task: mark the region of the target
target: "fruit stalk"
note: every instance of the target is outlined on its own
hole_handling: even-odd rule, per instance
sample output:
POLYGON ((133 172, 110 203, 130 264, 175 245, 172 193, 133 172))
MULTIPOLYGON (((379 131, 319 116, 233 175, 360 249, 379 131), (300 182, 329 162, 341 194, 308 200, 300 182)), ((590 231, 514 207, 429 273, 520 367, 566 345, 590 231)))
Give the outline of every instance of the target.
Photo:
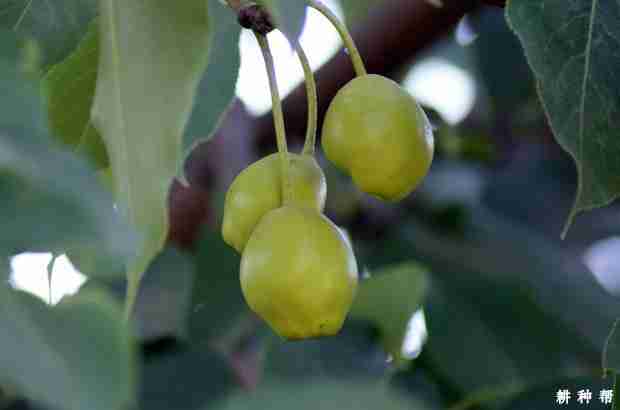
POLYGON ((308 120, 305 141, 302 154, 314 155, 315 150, 318 115, 318 104, 316 83, 308 58, 300 44, 297 42, 296 50, 304 72, 307 97, 308 107, 308 120))
POLYGON ((292 199, 292 189, 290 177, 288 152, 285 129, 284 119, 281 100, 279 94, 275 72, 275 68, 272 54, 266 36, 255 31, 254 34, 260 46, 263 56, 269 80, 270 90, 271 94, 274 123, 276 134, 278 150, 281 158, 283 188, 283 203, 286 204, 292 199))
POLYGON ((347 28, 331 10, 317 0, 307 0, 308 5, 318 11, 325 16, 336 29, 341 37, 344 44, 349 53, 352 62, 357 76, 363 76, 367 74, 366 69, 360 54, 347 28))

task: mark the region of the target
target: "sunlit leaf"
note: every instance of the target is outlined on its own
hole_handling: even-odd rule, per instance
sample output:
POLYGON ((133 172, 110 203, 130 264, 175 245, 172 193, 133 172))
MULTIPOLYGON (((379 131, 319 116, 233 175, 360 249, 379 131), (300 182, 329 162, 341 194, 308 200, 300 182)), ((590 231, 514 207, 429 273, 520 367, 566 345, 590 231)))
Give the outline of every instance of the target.
POLYGON ((188 0, 181 3, 164 0, 151 0, 140 2, 128 2, 116 0, 101 0, 100 5, 100 57, 96 93, 93 108, 93 123, 102 135, 108 152, 118 205, 122 212, 144 236, 144 241, 137 257, 128 269, 128 275, 133 281, 144 272, 149 263, 164 245, 168 228, 167 198, 171 182, 181 167, 183 156, 183 132, 190 115, 197 86, 207 63, 209 39, 208 4, 201 0, 188 0))
POLYGON ((392 356, 398 364, 403 360, 402 349, 403 343, 407 330, 407 326, 413 314, 421 307, 428 288, 428 275, 426 271, 416 264, 412 263, 403 264, 384 268, 376 272, 369 278, 360 282, 359 288, 350 314, 352 318, 370 320, 377 326, 381 333, 384 347, 392 356))

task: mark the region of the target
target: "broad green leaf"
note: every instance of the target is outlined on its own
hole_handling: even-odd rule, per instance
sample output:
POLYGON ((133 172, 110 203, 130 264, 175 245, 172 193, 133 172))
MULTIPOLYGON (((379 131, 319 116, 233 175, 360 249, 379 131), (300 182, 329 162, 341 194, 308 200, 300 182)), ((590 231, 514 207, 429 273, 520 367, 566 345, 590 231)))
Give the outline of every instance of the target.
POLYGON ((138 2, 129 2, 117 0, 100 0, 100 57, 97 83, 92 115, 93 123, 103 137, 110 161, 118 205, 122 212, 145 238, 136 258, 128 268, 128 276, 134 283, 164 245, 168 229, 167 198, 171 182, 181 167, 184 129, 190 115, 195 94, 201 75, 206 66, 209 41, 208 4, 203 0, 186 0, 178 3, 165 0, 150 0, 138 2))
POLYGON ((539 86, 539 93, 558 142, 569 152, 576 162, 579 180, 575 202, 565 230, 578 212, 609 204, 620 195, 620 141, 617 130, 620 126, 620 83, 617 79, 617 68, 620 64, 620 55, 616 52, 620 45, 620 2, 611 0, 576 0, 568 3, 564 0, 510 0, 507 9, 507 18, 523 44, 527 58, 536 76, 539 86))
POLYGON ((72 251, 86 252, 91 255, 84 273, 103 275, 119 272, 135 250, 135 236, 114 210, 112 199, 101 187, 93 171, 81 160, 53 144, 47 131, 47 123, 38 83, 25 77, 20 71, 19 54, 14 38, 8 33, 2 32, 0 39, 0 106, 3 110, 0 121, 0 216, 2 231, 0 238, 0 254, 9 255, 24 251, 51 251, 57 254, 72 251))
POLYGON ((89 292, 65 299, 52 309, 32 295, 12 290, 4 284, 0 287, 0 343, 2 347, 0 358, 1 378, 19 389, 21 393, 30 399, 58 409, 73 410, 122 410, 134 400, 135 377, 134 352, 127 329, 123 321, 121 308, 103 292, 89 292))
POLYGON ((21 36, 33 37, 42 46, 42 63, 44 68, 61 61, 73 50, 86 31, 88 24, 97 14, 96 0, 62 0, 46 1, 24 0, 0 0, 0 28, 12 30, 21 36))
MULTIPOLYGON (((91 109, 95 92, 99 60, 99 28, 94 20, 87 33, 73 53, 48 71, 45 78, 49 103, 49 116, 52 129, 63 142, 73 147, 77 151, 85 153, 97 168, 104 168, 110 166, 104 143, 91 121, 91 109)), ((214 133, 234 96, 240 62, 239 47, 238 47, 240 27, 229 8, 213 0, 209 0, 209 24, 212 29, 209 48, 209 63, 198 87, 194 107, 185 132, 184 148, 186 155, 198 141, 209 137, 214 133)))
POLYGON ((399 365, 405 359, 402 354, 403 343, 406 333, 408 324, 413 314, 421 307, 428 288, 428 273, 415 263, 405 263, 384 268, 374 274, 369 278, 360 282, 357 294, 350 313, 352 318, 372 321, 380 331, 384 347, 392 356, 399 365))
POLYGON ((620 320, 619 318, 614 324, 608 336, 603 350, 602 365, 604 371, 611 371, 616 373, 620 373, 620 331, 618 327, 620 320))
POLYGON ((229 106, 235 95, 235 88, 238 76, 240 63, 240 54, 239 45, 240 27, 231 10, 217 1, 209 0, 209 17, 212 30, 209 49, 209 63, 198 87, 195 103, 185 134, 185 147, 186 153, 198 142, 210 138, 217 129, 222 117, 227 111, 229 106))
POLYGON ((369 383, 337 382, 326 379, 305 384, 289 382, 262 386, 257 390, 250 393, 240 393, 223 402, 218 406, 212 407, 218 410, 237 410, 258 409, 287 410, 293 408, 297 410, 333 409, 344 410, 423 410, 424 408, 421 404, 411 399, 407 399, 384 386, 369 383))
POLYGON ((99 38, 97 21, 92 22, 87 33, 74 52, 61 62, 52 67, 45 75, 44 80, 48 102, 48 113, 51 131, 63 142, 76 151, 84 153, 97 168, 104 168, 110 166, 105 146, 99 134, 90 120, 91 110, 96 84, 99 55, 99 38))

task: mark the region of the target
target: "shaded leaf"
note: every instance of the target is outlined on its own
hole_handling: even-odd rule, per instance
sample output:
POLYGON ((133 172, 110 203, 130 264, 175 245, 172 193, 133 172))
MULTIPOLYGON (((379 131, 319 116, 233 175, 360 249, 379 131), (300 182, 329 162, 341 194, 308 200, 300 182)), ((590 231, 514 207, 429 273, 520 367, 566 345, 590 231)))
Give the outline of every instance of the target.
POLYGON ((88 24, 95 16, 97 12, 97 0, 65 0, 45 1, 23 0, 0 0, 0 28, 14 30, 18 35, 32 37, 41 45, 43 53, 43 68, 47 67, 60 61, 70 53, 86 31, 88 24))
POLYGON ((145 362, 142 374, 142 384, 140 392, 140 403, 142 409, 155 410, 162 409, 191 410, 200 409, 206 404, 225 395, 230 390, 236 386, 235 378, 226 362, 220 355, 205 347, 199 348, 188 348, 184 346, 180 346, 172 351, 149 358, 145 362))
MULTIPOLYGON (((193 258, 171 247, 166 247, 151 263, 143 276, 136 299, 132 320, 133 329, 135 337, 142 342, 147 343, 161 338, 172 337, 180 340, 186 338, 187 332, 188 313, 192 290, 194 270, 193 258)), ((82 286, 80 291, 85 290, 103 288, 116 298, 119 303, 123 303, 128 285, 123 278, 97 278, 90 279, 82 286)))
POLYGON ((266 386, 248 394, 237 394, 214 408, 218 410, 245 410, 250 408, 280 410, 295 408, 299 410, 332 409, 345 410, 374 410, 378 409, 387 410, 415 410, 424 408, 421 404, 413 400, 408 400, 393 391, 382 386, 369 383, 337 382, 327 379, 306 384, 282 383, 275 385, 266 386))
POLYGON ((340 0, 341 7, 342 7, 345 19, 346 19, 347 25, 351 26, 362 20, 367 17, 372 9, 383 2, 383 0, 340 0))
POLYGON ((207 62, 209 32, 207 3, 200 0, 189 0, 181 3, 164 0, 150 0, 142 2, 102 1, 100 20, 101 48, 97 84, 92 116, 93 122, 103 137, 110 161, 118 205, 122 212, 145 238, 135 259, 128 268, 128 276, 134 281, 142 275, 149 263, 163 247, 168 229, 167 201, 170 184, 181 167, 184 129, 190 114, 197 85, 207 62))
POLYGON ((432 273, 430 293, 424 306, 428 332, 428 339, 423 352, 437 375, 452 388, 463 394, 499 384, 546 379, 555 376, 564 376, 574 368, 598 366, 603 341, 620 303, 604 291, 578 259, 524 226, 513 224, 478 206, 470 210, 470 221, 465 232, 459 235, 435 229, 419 219, 404 220, 393 239, 374 247, 371 256, 366 255, 371 267, 414 259, 427 265, 432 273))
POLYGON ((202 342, 231 328, 241 316, 250 312, 241 293, 239 274, 240 256, 229 246, 223 241, 220 232, 215 232, 206 227, 201 237, 195 259, 195 274, 191 306, 189 316, 189 338, 196 343, 202 342))
POLYGON ((320 380, 325 378, 337 381, 360 379, 380 383, 388 371, 387 356, 383 350, 376 341, 376 333, 366 323, 347 321, 337 336, 291 342, 286 341, 272 334, 265 342, 264 373, 263 379, 267 382, 277 380, 295 380, 304 382, 308 379, 320 380))
POLYGON ((606 340, 603 352, 602 365, 604 371, 611 371, 616 373, 620 373, 620 331, 618 328, 620 318, 614 323, 606 340))
POLYGON ((192 148, 201 139, 210 138, 218 127, 222 117, 226 112, 235 95, 235 88, 238 77, 240 62, 240 53, 239 46, 240 26, 231 10, 216 0, 209 0, 209 18, 212 31, 210 38, 209 55, 209 62, 198 87, 193 110, 186 129, 185 146, 186 152, 192 148))
POLYGON ((24 77, 19 70, 18 50, 9 33, 2 33, 0 52, 0 105, 4 110, 0 122, 0 224, 3 230, 0 239, 0 254, 9 255, 25 251, 51 251, 56 254, 74 251, 87 252, 90 256, 84 273, 102 275, 118 273, 133 253, 135 244, 135 235, 114 210, 112 199, 101 187, 93 171, 81 160, 54 145, 49 138, 44 110, 37 83, 24 77))
POLYGON ((269 9, 276 22, 277 27, 283 32, 292 43, 295 43, 302 31, 306 13, 306 0, 260 0, 257 2, 262 4, 269 9))
POLYGON ((87 33, 73 53, 61 62, 50 68, 44 78, 48 103, 48 113, 51 130, 63 143, 69 145, 75 151, 83 152, 97 168, 105 168, 109 166, 109 162, 105 146, 99 134, 90 121, 91 109, 95 91, 99 56, 99 38, 97 21, 93 21, 87 33))
POLYGON ((556 138, 560 144, 576 160, 579 177, 579 182, 574 207, 567 223, 568 227, 577 212, 608 204, 620 195, 620 141, 617 137, 617 131, 620 126, 620 83, 617 79, 617 68, 620 64, 620 55, 616 52, 620 44, 620 5, 617 1, 577 0, 568 3, 563 0, 514 0, 507 3, 507 18, 523 44, 528 60, 537 78, 540 94, 556 138))
POLYGON ((379 270, 368 279, 361 281, 350 314, 352 318, 372 321, 380 331, 384 347, 392 356, 397 364, 404 360, 402 353, 402 348, 408 324, 413 314, 421 307, 428 288, 428 275, 426 271, 416 264, 410 262, 395 266, 385 267, 379 270))
POLYGON ((0 336, 0 366, 3 370, 2 377, 17 387, 29 398, 56 408, 67 409, 120 410, 133 401, 135 381, 133 349, 130 340, 129 333, 124 324, 120 307, 103 292, 87 292, 65 299, 54 308, 50 308, 32 295, 8 289, 5 285, 0 285, 0 325, 3 330, 0 336))
POLYGON ((493 117, 498 119, 512 119, 519 115, 519 110, 528 100, 536 98, 535 84, 533 80, 533 76, 527 62, 518 39, 514 32, 510 30, 503 13, 503 9, 495 7, 484 8, 466 20, 472 25, 472 29, 477 35, 476 39, 470 46, 461 48, 470 52, 475 58, 477 63, 478 81, 480 81, 483 88, 482 92, 486 93, 490 99, 493 117))
POLYGON ((135 322, 138 326, 137 333, 142 340, 149 340, 172 335, 183 338, 187 332, 187 316, 191 300, 194 266, 190 257, 172 248, 167 248, 158 255, 148 268, 145 274, 138 293, 135 309, 135 322))

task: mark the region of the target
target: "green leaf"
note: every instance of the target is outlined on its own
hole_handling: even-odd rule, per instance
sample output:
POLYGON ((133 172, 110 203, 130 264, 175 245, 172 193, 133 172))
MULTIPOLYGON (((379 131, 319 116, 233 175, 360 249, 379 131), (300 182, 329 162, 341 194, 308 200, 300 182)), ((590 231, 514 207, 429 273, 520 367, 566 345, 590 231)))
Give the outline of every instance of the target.
POLYGON ((227 111, 235 95, 235 88, 238 77, 240 62, 239 40, 240 32, 240 27, 231 10, 217 1, 209 0, 209 17, 212 30, 209 49, 209 63, 198 87, 195 103, 186 131, 185 144, 186 153, 198 142, 201 142, 211 137, 217 129, 223 116, 227 111))
POLYGON ((167 248, 158 255, 148 268, 145 274, 138 293, 134 314, 134 321, 138 326, 137 332, 141 340, 151 340, 159 337, 170 336, 184 337, 187 332, 187 317, 190 306, 194 272, 195 267, 190 257, 172 248, 167 248))
POLYGON ((215 232, 208 228, 202 233, 195 259, 195 275, 189 319, 189 336, 193 343, 199 343, 222 334, 234 326, 241 317, 249 312, 241 291, 239 275, 240 256, 223 241, 220 232, 215 232))
POLYGON ((283 340, 270 332, 269 337, 265 339, 264 373, 263 379, 267 381, 278 380, 294 380, 304 383, 309 379, 323 379, 327 378, 337 381, 365 380, 380 383, 388 372, 387 355, 377 341, 376 332, 367 323, 347 321, 336 337, 329 337, 292 342, 283 340))
POLYGON ((620 330, 618 330, 618 325, 620 322, 620 318, 614 323, 606 340, 603 351, 602 362, 603 371, 612 371, 616 373, 620 373, 620 330))
POLYGON ((287 410, 292 408, 299 410, 334 409, 343 410, 421 410, 425 408, 419 403, 410 399, 406 399, 395 392, 382 386, 369 383, 341 382, 335 382, 328 379, 304 384, 289 382, 264 386, 251 393, 237 394, 214 408, 218 410, 246 410, 252 408, 260 409, 287 410))
POLYGON ((0 285, 0 343, 2 347, 0 354, 0 366, 3 371, 2 377, 29 398, 55 408, 71 410, 122 410, 133 401, 135 382, 134 353, 128 330, 124 324, 120 307, 103 292, 89 292, 65 299, 55 307, 50 308, 34 296, 10 289, 5 285, 0 285))
POLYGON ((507 18, 523 44, 528 60, 536 76, 539 86, 539 92, 557 140, 571 155, 577 163, 579 182, 574 206, 566 226, 565 233, 577 212, 608 204, 620 195, 620 142, 617 131, 620 126, 620 84, 617 80, 617 68, 620 64, 620 55, 616 52, 620 44, 620 4, 616 1, 586 0, 576 0, 569 3, 563 0, 510 0, 507 9, 507 18))
POLYGON ((48 102, 48 113, 51 131, 64 143, 71 147, 76 151, 84 153, 97 168, 105 168, 109 166, 109 162, 105 146, 101 137, 90 121, 91 110, 96 86, 99 56, 99 38, 97 21, 93 21, 87 33, 73 53, 64 60, 54 66, 46 73, 44 80, 48 102))
POLYGON ((12 30, 21 36, 33 37, 43 50, 42 61, 43 67, 47 67, 60 61, 70 53, 86 31, 88 24, 95 16, 97 12, 97 5, 96 0, 59 0, 51 1, 17 0, 0 0, 0 28, 12 30))
POLYGON ((508 25, 504 16, 503 9, 496 7, 487 7, 467 18, 472 30, 476 33, 476 40, 470 45, 466 47, 458 46, 465 52, 470 52, 476 63, 475 69, 470 71, 476 74, 480 89, 488 96, 494 121, 511 121, 523 114, 518 110, 531 100, 536 100, 536 89, 531 70, 523 53, 521 45, 517 37, 508 25), (508 77, 512 81, 505 81, 508 77))
POLYGON ((9 255, 24 251, 50 251, 56 254, 74 251, 89 251, 91 255, 84 273, 102 275, 118 273, 134 252, 135 236, 114 210, 112 198, 101 187, 93 171, 81 160, 56 146, 50 141, 42 102, 39 93, 38 83, 25 77, 20 71, 20 62, 15 40, 10 33, 1 33, 0 48, 0 105, 3 109, 3 115, 0 120, 0 224, 3 230, 0 239, 0 254, 9 255))
POLYGON ((554 376, 566 376, 575 368, 593 368, 599 366, 603 342, 620 306, 620 302, 604 290, 575 256, 566 252, 527 226, 512 223, 477 205, 471 209, 466 231, 458 235, 437 228, 420 219, 403 220, 391 239, 372 246, 370 267, 414 259, 422 262, 432 273, 431 287, 424 307, 428 336, 422 355, 437 376, 459 394, 469 394, 486 387, 517 382, 537 381, 554 376))
MULTIPOLYGON (((97 168, 105 168, 109 166, 109 161, 103 140, 91 122, 91 109, 95 92, 99 60, 99 31, 97 22, 93 20, 88 31, 74 52, 64 60, 51 68, 44 77, 47 89, 50 126, 62 142, 85 154, 97 168)), ((198 87, 194 107, 185 132, 184 150, 187 154, 196 144, 212 136, 234 97, 240 62, 239 43, 240 27, 229 8, 216 1, 209 1, 209 24, 212 29, 209 48, 209 63, 198 87)))
POLYGON ((402 347, 408 324, 413 314, 421 307, 428 288, 428 275, 426 271, 416 264, 410 262, 384 268, 374 274, 368 279, 361 281, 350 315, 352 318, 372 321, 379 328, 384 347, 392 356, 397 364, 402 363, 405 359, 402 354, 402 347))
POLYGON ((348 26, 350 26, 362 20, 369 15, 373 7, 375 7, 383 2, 383 0, 341 0, 340 3, 348 26))
POLYGON ((142 275, 149 263, 163 247, 168 229, 167 199, 171 181, 181 168, 184 129, 191 112, 195 91, 207 62, 209 40, 208 5, 204 0, 188 0, 181 2, 171 2, 167 0, 150 0, 138 2, 129 2, 117 0, 101 0, 99 22, 101 39, 99 68, 92 120, 104 139, 110 161, 118 205, 122 212, 145 238, 136 258, 128 268, 128 276, 134 283, 142 275))
POLYGON ((306 0, 260 0, 257 2, 265 6, 270 11, 276 22, 277 27, 286 35, 290 42, 294 44, 302 31, 306 13, 306 0))
POLYGON ((168 352, 146 359, 142 373, 142 382, 140 392, 140 408, 151 410, 168 410, 172 409, 193 410, 199 410, 206 404, 223 396, 237 385, 233 372, 228 364, 221 355, 205 347, 197 348, 189 348, 183 346, 175 348, 173 352, 168 352))

